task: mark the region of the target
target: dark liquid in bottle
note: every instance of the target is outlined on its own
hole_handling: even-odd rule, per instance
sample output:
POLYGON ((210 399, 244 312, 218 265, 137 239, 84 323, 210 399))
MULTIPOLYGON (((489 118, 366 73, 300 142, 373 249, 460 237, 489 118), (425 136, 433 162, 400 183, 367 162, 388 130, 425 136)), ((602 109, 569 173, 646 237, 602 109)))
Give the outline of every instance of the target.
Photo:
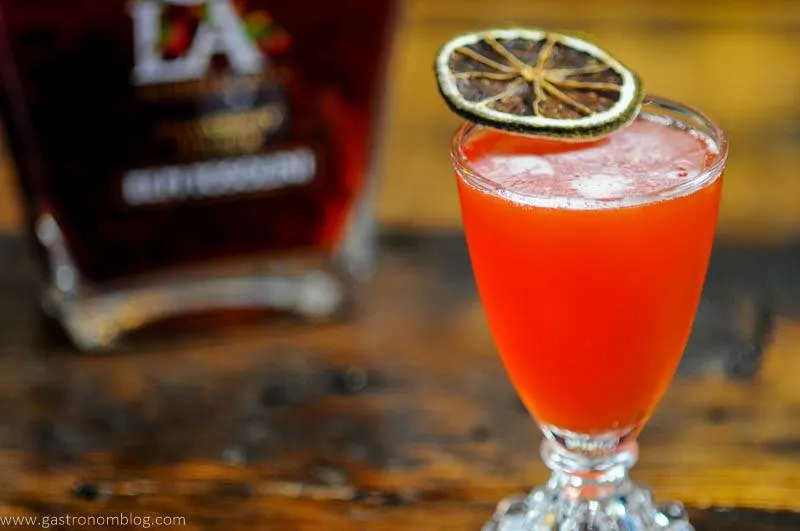
POLYGON ((391 3, 372 0, 333 0, 310 3, 279 0, 216 0, 172 3, 168 0, 30 0, 1 0, 4 42, 2 107, 26 198, 30 225, 46 210, 59 224, 82 279, 100 282, 176 266, 259 253, 279 254, 309 249, 334 252, 354 204, 361 195, 373 140, 373 112, 378 95, 392 12, 391 3))

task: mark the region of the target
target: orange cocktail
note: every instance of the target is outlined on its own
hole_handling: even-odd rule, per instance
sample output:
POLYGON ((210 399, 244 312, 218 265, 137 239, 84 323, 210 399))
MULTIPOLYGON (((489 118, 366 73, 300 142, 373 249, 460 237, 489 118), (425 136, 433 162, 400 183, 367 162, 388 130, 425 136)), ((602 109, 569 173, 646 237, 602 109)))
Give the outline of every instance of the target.
POLYGON ((540 456, 552 473, 548 482, 525 495, 505 498, 481 531, 695 531, 681 503, 655 503, 649 491, 633 482, 628 474, 638 457, 637 437, 669 385, 685 347, 699 303, 714 237, 727 152, 725 133, 705 115, 683 104, 647 94, 640 76, 599 45, 580 36, 534 28, 494 28, 453 36, 437 53, 434 65, 438 90, 449 108, 467 121, 452 140, 451 153, 458 180, 464 226, 478 288, 492 333, 513 384, 545 435, 540 456))
POLYGON ((522 136, 473 125, 463 127, 454 150, 464 225, 480 296, 497 346, 509 375, 526 406, 547 431, 595 436, 614 433, 634 438, 669 385, 685 347, 700 298, 715 229, 722 185, 720 171, 710 171, 721 157, 712 140, 668 120, 643 113, 634 123, 597 142, 574 143, 522 136))

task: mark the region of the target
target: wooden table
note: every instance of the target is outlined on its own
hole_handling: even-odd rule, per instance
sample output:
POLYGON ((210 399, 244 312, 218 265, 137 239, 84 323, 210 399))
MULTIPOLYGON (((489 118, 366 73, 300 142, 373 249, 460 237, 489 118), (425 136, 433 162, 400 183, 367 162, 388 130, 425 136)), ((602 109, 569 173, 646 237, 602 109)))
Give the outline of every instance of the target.
MULTIPOLYGON (((500 497, 545 480, 546 472, 538 457, 539 435, 508 382, 495 353, 476 294, 462 235, 457 232, 388 231, 383 235, 379 269, 355 315, 346 321, 312 328, 290 323, 230 328, 223 334, 198 332, 166 341, 153 335, 116 354, 91 356, 75 353, 37 314, 31 263, 18 238, 0 238, 0 495, 0 515, 157 515, 183 517, 188 529, 219 530, 477 530, 500 497)), ((676 381, 641 439, 642 455, 634 476, 653 487, 661 497, 677 497, 690 504, 698 530, 800 530, 800 245, 755 246, 718 242, 697 323, 676 381)))

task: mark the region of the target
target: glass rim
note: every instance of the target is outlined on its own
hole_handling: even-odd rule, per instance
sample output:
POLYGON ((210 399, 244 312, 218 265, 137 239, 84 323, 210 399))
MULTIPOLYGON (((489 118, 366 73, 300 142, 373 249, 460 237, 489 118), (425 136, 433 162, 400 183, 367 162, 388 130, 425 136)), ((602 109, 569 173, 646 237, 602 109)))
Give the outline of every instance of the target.
POLYGON ((467 183, 486 193, 525 205, 544 208, 594 210, 630 207, 665 201, 688 195, 712 183, 721 175, 726 163, 728 154, 728 140, 726 134, 716 123, 703 113, 695 108, 663 97, 648 95, 644 101, 639 115, 653 114, 657 116, 665 114, 683 127, 700 134, 707 138, 716 149, 712 154, 715 158, 706 168, 693 178, 652 193, 607 198, 576 198, 559 195, 543 195, 510 190, 475 171, 463 151, 464 142, 474 130, 486 126, 466 120, 457 130, 452 140, 450 153, 456 173, 467 183))

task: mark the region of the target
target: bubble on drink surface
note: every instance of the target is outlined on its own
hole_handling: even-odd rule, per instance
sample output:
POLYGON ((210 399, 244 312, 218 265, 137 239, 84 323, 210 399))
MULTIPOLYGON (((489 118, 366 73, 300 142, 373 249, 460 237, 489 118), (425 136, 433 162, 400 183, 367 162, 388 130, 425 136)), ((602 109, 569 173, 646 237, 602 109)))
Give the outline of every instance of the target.
POLYGON ((581 197, 589 199, 604 199, 617 198, 623 196, 629 189, 631 184, 631 180, 623 175, 611 173, 600 173, 593 175, 575 178, 570 183, 570 187, 578 193, 581 197))
POLYGON ((664 160, 666 147, 663 147, 659 137, 655 135, 651 135, 643 134, 649 130, 653 131, 653 125, 642 121, 637 129, 643 133, 638 136, 622 134, 615 136, 612 141, 617 156, 624 155, 624 159, 628 164, 635 165, 641 165, 643 164, 652 165, 664 160))
POLYGON ((676 161, 675 167, 665 172, 664 177, 671 180, 685 180, 695 176, 697 172, 696 171, 692 171, 687 167, 692 164, 687 161, 676 161))
POLYGON ((498 178, 503 180, 507 180, 509 176, 524 175, 528 177, 543 176, 553 176, 555 173, 554 166, 543 157, 539 156, 538 155, 513 155, 493 156, 490 158, 481 159, 474 164, 474 169, 483 175, 489 178, 498 178))

